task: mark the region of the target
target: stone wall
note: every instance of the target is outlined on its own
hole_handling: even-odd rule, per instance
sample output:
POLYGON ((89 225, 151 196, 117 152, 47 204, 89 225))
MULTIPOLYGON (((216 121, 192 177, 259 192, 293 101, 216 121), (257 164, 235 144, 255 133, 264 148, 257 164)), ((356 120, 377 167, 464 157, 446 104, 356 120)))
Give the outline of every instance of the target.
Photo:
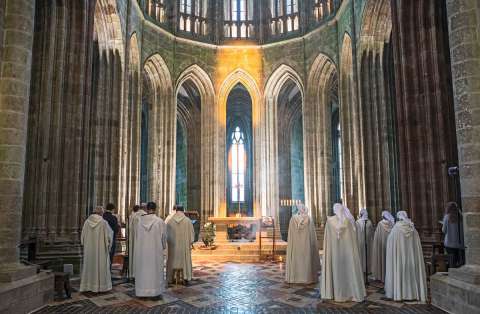
POLYGON ((437 274, 431 278, 432 304, 452 313, 480 313, 480 150, 480 3, 475 0, 466 0, 458 1, 448 0, 447 5, 447 15, 449 27, 449 35, 455 106, 456 128, 458 140, 461 192, 463 209, 464 235, 466 250, 466 265, 456 269, 449 269, 448 273, 437 274))

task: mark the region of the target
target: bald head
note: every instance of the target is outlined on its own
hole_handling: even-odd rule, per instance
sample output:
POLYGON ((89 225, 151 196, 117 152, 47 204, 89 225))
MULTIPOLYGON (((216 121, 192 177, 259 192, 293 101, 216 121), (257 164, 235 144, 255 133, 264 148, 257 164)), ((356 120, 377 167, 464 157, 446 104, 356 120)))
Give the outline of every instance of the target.
POLYGON ((104 210, 103 206, 96 206, 94 210, 94 214, 97 214, 101 216, 104 214, 104 210))

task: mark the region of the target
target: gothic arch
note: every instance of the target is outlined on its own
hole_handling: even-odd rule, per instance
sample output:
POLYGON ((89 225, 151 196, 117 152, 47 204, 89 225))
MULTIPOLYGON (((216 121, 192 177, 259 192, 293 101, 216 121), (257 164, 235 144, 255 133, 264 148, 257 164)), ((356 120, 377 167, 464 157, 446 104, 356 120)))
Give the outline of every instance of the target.
POLYGON ((134 31, 130 37, 127 46, 127 59, 125 89, 125 104, 123 107, 122 149, 121 168, 120 198, 126 210, 131 209, 134 205, 139 203, 140 173, 139 167, 140 153, 140 138, 142 106, 141 105, 141 82, 140 59, 140 50, 137 35, 134 31))
POLYGON ((263 135, 265 139, 264 156, 262 160, 264 172, 264 178, 261 178, 266 189, 263 191, 262 210, 262 214, 275 217, 276 221, 279 222, 279 214, 278 210, 280 202, 279 191, 279 172, 278 139, 277 133, 278 129, 278 119, 277 112, 279 97, 282 90, 288 82, 292 82, 299 90, 301 99, 301 106, 304 106, 304 85, 300 76, 294 69, 287 65, 282 64, 270 75, 265 86, 264 97, 264 102, 263 135))
POLYGON ((316 58, 312 65, 311 69, 308 76, 306 98, 304 109, 304 140, 305 162, 305 195, 306 205, 311 208, 312 215, 317 225, 322 225, 326 220, 327 215, 331 209, 332 205, 331 189, 332 179, 331 167, 332 157, 331 150, 327 148, 332 146, 331 135, 331 112, 332 102, 338 103, 338 73, 337 68, 333 61, 326 55, 321 53, 316 58))
POLYGON ((225 178, 226 174, 225 170, 226 166, 225 164, 226 144, 225 146, 227 100, 230 93, 237 84, 243 85, 250 95, 252 102, 252 114, 254 166, 253 197, 253 210, 255 218, 261 216, 261 196, 262 180, 261 167, 260 163, 262 150, 262 141, 260 120, 261 114, 260 102, 261 94, 258 86, 254 78, 248 73, 241 69, 237 69, 228 75, 222 83, 218 91, 216 108, 217 112, 215 113, 217 129, 216 132, 216 141, 215 146, 217 149, 215 153, 216 173, 215 177, 217 181, 215 195, 215 216, 226 216, 226 200, 225 189, 226 185, 225 178))
POLYGON ((144 81, 143 86, 143 99, 148 109, 148 124, 149 128, 147 161, 148 173, 148 186, 147 191, 148 199, 156 201, 158 206, 158 213, 163 216, 167 215, 174 202, 174 178, 175 160, 174 149, 176 112, 175 103, 173 96, 173 87, 170 73, 167 66, 162 57, 158 54, 154 54, 145 61, 143 68, 144 73, 143 76, 144 81))
POLYGON ((193 83, 200 95, 201 119, 201 138, 200 142, 201 152, 201 188, 200 205, 202 225, 209 216, 214 216, 215 200, 215 193, 214 186, 210 183, 214 181, 216 168, 214 162, 215 148, 214 144, 215 126, 215 105, 215 93, 212 81, 207 73, 195 63, 182 72, 177 80, 175 95, 178 95, 180 87, 189 82, 193 83))
POLYGON ((353 212, 358 210, 364 206, 363 175, 362 141, 361 132, 361 116, 356 95, 356 89, 354 76, 352 41, 349 34, 345 32, 340 53, 340 78, 339 85, 340 107, 341 136, 342 140, 344 178, 343 182, 344 186, 344 202, 353 212))

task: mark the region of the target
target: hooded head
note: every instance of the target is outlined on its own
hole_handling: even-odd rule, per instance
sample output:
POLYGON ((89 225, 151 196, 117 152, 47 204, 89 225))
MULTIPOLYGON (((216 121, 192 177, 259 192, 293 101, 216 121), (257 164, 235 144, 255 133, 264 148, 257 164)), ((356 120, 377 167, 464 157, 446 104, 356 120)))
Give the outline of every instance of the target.
POLYGON ((366 208, 362 208, 359 213, 359 215, 358 219, 363 221, 368 220, 368 212, 366 208))
POLYGON ((297 205, 298 213, 300 215, 308 215, 308 210, 306 206, 303 204, 301 203, 297 205))
POLYGON ((402 231, 409 237, 414 230, 414 223, 409 219, 406 211, 400 211, 397 213, 397 217, 398 221, 396 225, 398 225, 400 226, 402 231))
POLYGON ((393 225, 395 222, 395 220, 391 213, 387 210, 383 210, 385 211, 382 211, 382 215, 383 221, 384 219, 387 223, 388 222, 393 225))
POLYGON ((88 217, 88 218, 86 221, 91 228, 95 228, 100 225, 104 220, 102 216, 104 212, 104 210, 102 206, 97 206, 95 209, 94 213, 88 217))
POLYGON ((295 224, 298 229, 302 229, 306 226, 308 225, 309 221, 308 211, 307 207, 303 204, 299 204, 298 206, 297 204, 298 211, 297 215, 293 216, 293 218, 295 222, 295 224))
POLYGON ((351 223, 354 228, 355 224, 355 221, 348 208, 342 205, 343 204, 335 203, 333 209, 334 213, 338 218, 340 223, 336 226, 338 239, 343 228, 345 228, 344 225, 345 220, 347 220, 351 223))

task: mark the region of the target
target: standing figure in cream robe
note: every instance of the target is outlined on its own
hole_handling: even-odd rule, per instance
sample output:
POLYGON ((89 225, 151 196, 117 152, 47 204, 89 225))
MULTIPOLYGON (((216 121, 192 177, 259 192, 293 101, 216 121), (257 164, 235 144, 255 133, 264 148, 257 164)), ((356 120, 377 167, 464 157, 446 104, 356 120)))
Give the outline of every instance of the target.
POLYGON ((129 261, 129 278, 135 278, 134 265, 134 261, 135 239, 137 231, 138 223, 140 217, 146 214, 146 211, 136 204, 133 209, 133 213, 130 215, 128 225, 128 238, 129 244, 128 248, 129 252, 128 251, 129 261))
POLYGON ((360 210, 358 221, 357 219, 356 224, 356 230, 358 247, 362 269, 363 273, 365 273, 367 264, 371 260, 372 254, 372 242, 374 233, 373 224, 369 219, 367 209, 364 208, 360 210))
POLYGON ((366 295, 356 238, 355 221, 349 210, 341 204, 334 204, 334 210, 335 216, 328 217, 325 228, 324 241, 324 251, 322 267, 321 290, 321 299, 333 299, 339 302, 351 301, 362 302, 366 295))
POLYGON ((390 233, 395 223, 395 219, 394 218, 389 211, 385 210, 382 213, 382 219, 377 225, 374 237, 372 251, 372 261, 371 265, 372 269, 372 273, 375 279, 383 282, 385 281, 386 263, 386 252, 387 240, 390 233))
POLYGON ((162 219, 155 215, 156 205, 153 201, 147 204, 147 214, 140 216, 137 227, 135 240, 134 261, 135 285, 135 294, 139 297, 154 297, 159 295, 165 290, 166 286, 164 280, 164 251, 166 247, 166 226, 162 219))
POLYGON ((183 207, 177 205, 174 209, 176 210, 175 214, 170 216, 167 225, 168 258, 167 261, 167 282, 173 282, 173 269, 183 269, 183 276, 184 280, 188 281, 192 280, 192 267, 191 248, 194 241, 194 232, 193 225, 190 219, 185 216, 183 207))
POLYGON ((288 240, 286 262, 286 274, 285 279, 287 283, 314 283, 318 282, 318 272, 320 269, 320 260, 314 223, 308 214, 307 209, 302 203, 298 207, 299 212, 290 219, 288 234, 288 240))
POLYGON ((99 206, 95 210, 94 214, 88 217, 84 224, 81 235, 81 242, 84 248, 83 265, 81 278, 80 291, 102 292, 111 290, 112 286, 110 268, 110 259, 109 254, 113 241, 113 232, 102 216, 104 212, 103 207, 99 206))
POLYGON ((422 302, 426 302, 427 296, 427 289, 426 276, 423 253, 419 236, 412 222, 408 217, 406 211, 401 211, 397 213, 397 222, 393 228, 387 240, 386 263, 385 290, 387 298, 390 298, 396 301, 409 300, 418 300, 422 302))

